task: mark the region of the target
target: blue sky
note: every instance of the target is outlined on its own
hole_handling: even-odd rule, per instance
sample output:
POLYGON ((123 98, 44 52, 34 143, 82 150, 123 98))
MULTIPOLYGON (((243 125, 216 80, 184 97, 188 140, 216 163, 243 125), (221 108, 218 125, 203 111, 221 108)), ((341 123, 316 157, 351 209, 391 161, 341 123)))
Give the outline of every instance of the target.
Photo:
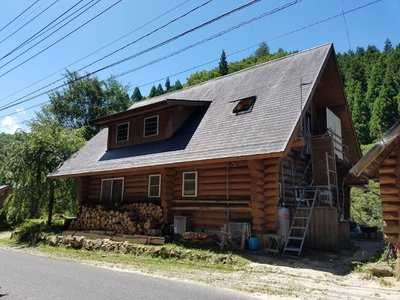
MULTIPOLYGON (((121 82, 131 87, 156 80, 202 63, 218 58, 222 49, 229 53, 266 41, 273 52, 280 47, 289 50, 302 50, 332 41, 337 52, 347 51, 349 47, 344 19, 340 17, 309 29, 278 39, 273 38, 277 36, 349 9, 371 2, 373 0, 305 0, 285 10, 262 19, 188 51, 120 78, 121 82)), ((62 76, 64 71, 59 71, 52 77, 30 88, 9 97, 9 95, 56 71, 61 70, 72 62, 143 24, 178 4, 185 3, 163 17, 97 54, 71 67, 71 70, 77 69, 148 32, 205 1, 206 0, 171 0, 167 1, 157 0, 142 1, 136 0, 125 0, 84 28, 19 68, 0 78, 0 106, 24 95, 62 76)), ((384 0, 378 3, 350 14, 346 15, 351 48, 373 44, 381 48, 386 38, 390 38, 395 45, 400 42, 400 21, 398 15, 400 8, 400 0, 384 0)), ((291 1, 263 0, 256 4, 156 50, 99 73, 99 77, 104 78, 136 67, 193 43, 234 25, 291 1)), ((249 0, 214 0, 201 9, 119 53, 87 69, 91 71, 109 63, 140 51, 244 3, 249 0)), ((77 2, 77 0, 60 0, 45 13, 9 39, 0 43, 0 57, 16 46, 45 25, 62 12, 77 2)), ((46 101, 48 96, 42 96, 31 101, 0 112, 0 131, 11 133, 18 128, 26 129, 25 123, 39 108, 27 109, 33 105, 46 101)), ((101 0, 98 4, 47 40, 4 68, 0 68, 0 74, 27 58, 67 33, 117 0, 101 0)), ((35 0, 3 0, 0 12, 0 28, 35 0)), ((42 0, 11 26, 0 32, 0 41, 48 5, 55 0, 42 0)), ((254 51, 255 47, 228 58, 234 60, 248 55, 254 51)), ((179 78, 183 83, 188 73, 171 78, 172 82, 179 78)), ((13 57, 12 55, 0 61, 0 66, 13 57)), ((142 93, 147 94, 150 86, 143 86, 142 93)), ((201 69, 207 69, 215 66, 211 64, 201 69)))

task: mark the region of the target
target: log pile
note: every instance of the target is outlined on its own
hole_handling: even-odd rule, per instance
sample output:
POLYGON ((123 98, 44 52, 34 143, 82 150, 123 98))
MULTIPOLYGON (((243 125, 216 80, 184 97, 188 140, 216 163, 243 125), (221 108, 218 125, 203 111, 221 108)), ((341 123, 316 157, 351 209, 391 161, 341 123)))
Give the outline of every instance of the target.
POLYGON ((161 207, 154 204, 140 203, 136 203, 123 207, 120 211, 114 210, 107 210, 100 206, 92 207, 87 207, 83 206, 78 214, 77 218, 71 223, 70 229, 75 230, 99 230, 110 231, 121 234, 153 234, 155 230, 159 230, 163 222, 163 216, 161 207))

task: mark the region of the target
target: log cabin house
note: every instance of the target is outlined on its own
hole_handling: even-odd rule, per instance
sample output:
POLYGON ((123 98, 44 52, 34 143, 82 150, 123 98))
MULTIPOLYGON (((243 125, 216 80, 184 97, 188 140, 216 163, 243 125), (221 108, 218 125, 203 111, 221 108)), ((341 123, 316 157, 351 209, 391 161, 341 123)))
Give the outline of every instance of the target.
POLYGON ((386 240, 396 246, 400 255, 400 123, 397 123, 370 149, 350 171, 351 175, 359 178, 363 178, 375 180, 379 181, 380 191, 380 197, 382 205, 382 213, 384 222, 383 227, 384 235, 386 240))
POLYGON ((3 207, 4 203, 8 196, 11 191, 11 187, 7 185, 0 185, 0 210, 3 207))
POLYGON ((192 231, 219 231, 225 224, 238 223, 250 223, 252 235, 285 233, 286 250, 300 254, 306 232, 310 233, 306 242, 312 246, 329 249, 337 247, 349 216, 349 186, 345 179, 348 171, 361 156, 346 102, 333 46, 327 44, 258 65, 187 88, 135 103, 126 111, 98 119, 96 124, 101 127, 101 131, 49 177, 75 177, 78 183, 78 197, 81 205, 99 204, 117 207, 127 203, 150 202, 161 206, 167 223, 172 223, 179 217, 184 217, 192 231), (278 213, 282 207, 290 214, 290 228, 284 229, 278 213))

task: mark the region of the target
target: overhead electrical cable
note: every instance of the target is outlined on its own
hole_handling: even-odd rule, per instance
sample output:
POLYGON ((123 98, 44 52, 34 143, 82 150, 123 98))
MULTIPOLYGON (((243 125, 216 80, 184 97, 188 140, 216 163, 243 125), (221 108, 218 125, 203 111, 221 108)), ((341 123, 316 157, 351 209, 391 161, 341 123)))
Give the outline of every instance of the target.
MULTIPOLYGON (((148 21, 143 24, 124 34, 116 39, 109 42, 91 52, 83 57, 80 58, 63 67, 52 73, 47 75, 44 77, 24 87, 13 92, 0 100, 1 101, 5 100, 5 99, 15 95, 51 77, 80 62, 96 54, 102 50, 112 45, 121 40, 138 31, 143 28, 173 11, 193 0, 186 0, 157 16, 148 21)), ((37 92, 37 90, 30 93, 29 95, 32 93, 37 92)), ((44 88, 38 89, 40 90, 44 88)))
POLYGON ((19 18, 23 15, 35 5, 41 0, 36 0, 26 8, 20 13, 12 19, 6 24, 2 27, 0 28, 0 32, 1 32, 13 23, 19 18))
MULTIPOLYGON (((94 64, 99 62, 119 52, 153 34, 157 32, 175 22, 198 10, 199 9, 212 2, 214 0, 208 0, 184 13, 151 31, 150 32, 143 35, 131 42, 127 44, 96 60, 78 69, 76 72, 79 72, 93 65, 94 64)), ((45 88, 62 81, 66 78, 65 77, 64 75, 63 77, 51 82, 44 87, 40 88, 40 90, 45 88)), ((37 90, 33 92, 32 93, 39 91, 37 90)))
MULTIPOLYGON (((9 73, 23 65, 34 58, 46 51, 57 44, 81 29, 82 28, 102 15, 113 8, 121 2, 122 2, 122 0, 118 0, 96 15, 77 27, 73 30, 69 32, 69 33, 58 39, 54 42, 41 50, 23 61, 20 63, 9 69, 1 74, 0 73, 0 78, 3 77, 9 73)), ((1 69, 7 64, 3 64, 0 68, 1 69)), ((102 0, 97 0, 100 1, 102 0)))
MULTIPOLYGON (((53 26, 50 26, 54 23, 77 6, 85 0, 79 0, 72 6, 66 10, 50 22, 48 24, 32 35, 24 41, 1 57, 0 56, 0 60, 5 58, 6 57, 7 57, 22 47, 39 37, 53 28, 58 25, 58 24, 71 16, 71 14, 69 15, 53 26)), ((88 3, 86 4, 79 9, 81 9, 87 5, 88 5, 88 3)), ((76 13, 78 11, 76 11, 72 13, 76 13)), ((91 0, 89 3, 92 2, 91 0)))
MULTIPOLYGON (((308 29, 341 17, 342 17, 343 13, 333 15, 328 17, 306 25, 284 33, 276 36, 270 39, 261 42, 270 42, 274 40, 280 39, 308 29)), ((168 75, 160 79, 138 85, 136 86, 141 87, 152 84, 166 78, 182 74, 195 69, 212 63, 220 59, 215 59, 195 66, 173 74, 168 75)), ((356 11, 360 10, 384 0, 374 0, 376 1, 369 2, 363 5, 355 7, 344 12, 345 16, 356 11)), ((231 53, 227 53, 227 57, 246 51, 259 45, 259 43, 253 45, 236 51, 231 53)), ((28 99, 24 99, 29 101, 35 99, 48 93, 58 89, 59 87, 55 88, 34 96, 28 99)), ((24 109, 26 111, 38 107, 42 106, 50 101, 47 100, 42 102, 41 102, 24 109)), ((1 115, 0 118, 13 115, 21 113, 17 111, 7 114, 1 115)), ((25 96, 21 98, 15 100, 22 100, 25 96)), ((60 87, 66 86, 68 83, 60 87)), ((0 110, 5 110, 6 108, 0 110)))
POLYGON ((63 28, 89 10, 103 0, 92 0, 84 6, 79 9, 86 7, 86 8, 77 15, 72 18, 67 22, 37 42, 17 55, 0 66, 0 70, 6 66, 16 60, 23 55, 41 43, 46 40, 51 36, 63 28), (91 3, 91 5, 87 7, 85 6, 89 4, 91 3))
POLYGON ((0 40, 0 44, 1 44, 17 33, 25 27, 31 23, 40 16, 47 11, 58 2, 61 0, 56 0, 42 10, 37 14, 23 24, 14 31, 8 35, 4 38, 0 40))
MULTIPOLYGON (((221 19, 221 16, 228 16, 233 12, 243 8, 260 1, 261 0, 253 0, 246 4, 229 11, 219 16, 183 32, 183 33, 177 35, 135 54, 122 59, 81 76, 73 81, 77 81, 81 79, 86 78, 97 73, 125 62, 138 56, 148 52, 179 38, 187 34, 212 23, 217 20, 221 19)), ((258 17, 254 17, 248 20, 221 32, 217 34, 219 36, 224 34, 262 18, 288 8, 302 1, 300 0, 295 0, 268 11, 262 14, 258 17)), ((10 102, 0 107, 0 111, 31 100, 39 96, 65 86, 72 82, 68 82, 60 85, 56 87, 24 100, 19 101, 21 98, 10 102)), ((211 40, 216 38, 215 34, 210 37, 194 44, 196 44, 204 43, 206 39, 207 40, 211 40)), ((193 44, 183 49, 195 47, 193 44)))

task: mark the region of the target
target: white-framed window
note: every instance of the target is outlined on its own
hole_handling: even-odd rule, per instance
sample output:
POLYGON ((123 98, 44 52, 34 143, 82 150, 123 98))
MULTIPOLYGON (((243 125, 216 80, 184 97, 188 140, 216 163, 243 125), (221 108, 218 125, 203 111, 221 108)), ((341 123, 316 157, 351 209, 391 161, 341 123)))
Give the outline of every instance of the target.
POLYGON ((182 196, 185 197, 196 197, 197 195, 197 183, 198 175, 197 171, 191 171, 187 172, 183 172, 182 175, 182 196))
POLYGON ((118 178, 110 178, 102 179, 101 182, 101 186, 100 199, 102 204, 108 207, 111 207, 116 206, 114 205, 123 201, 124 189, 124 180, 123 176, 118 178))
POLYGON ((155 198, 160 197, 161 189, 161 175, 159 174, 153 174, 148 176, 148 197, 153 198, 155 198))
POLYGON ((117 144, 125 142, 129 140, 129 122, 125 122, 123 123, 117 124, 116 129, 116 142, 117 144))
POLYGON ((143 135, 144 137, 157 136, 159 133, 159 115, 155 115, 150 117, 144 118, 144 122, 143 135))

